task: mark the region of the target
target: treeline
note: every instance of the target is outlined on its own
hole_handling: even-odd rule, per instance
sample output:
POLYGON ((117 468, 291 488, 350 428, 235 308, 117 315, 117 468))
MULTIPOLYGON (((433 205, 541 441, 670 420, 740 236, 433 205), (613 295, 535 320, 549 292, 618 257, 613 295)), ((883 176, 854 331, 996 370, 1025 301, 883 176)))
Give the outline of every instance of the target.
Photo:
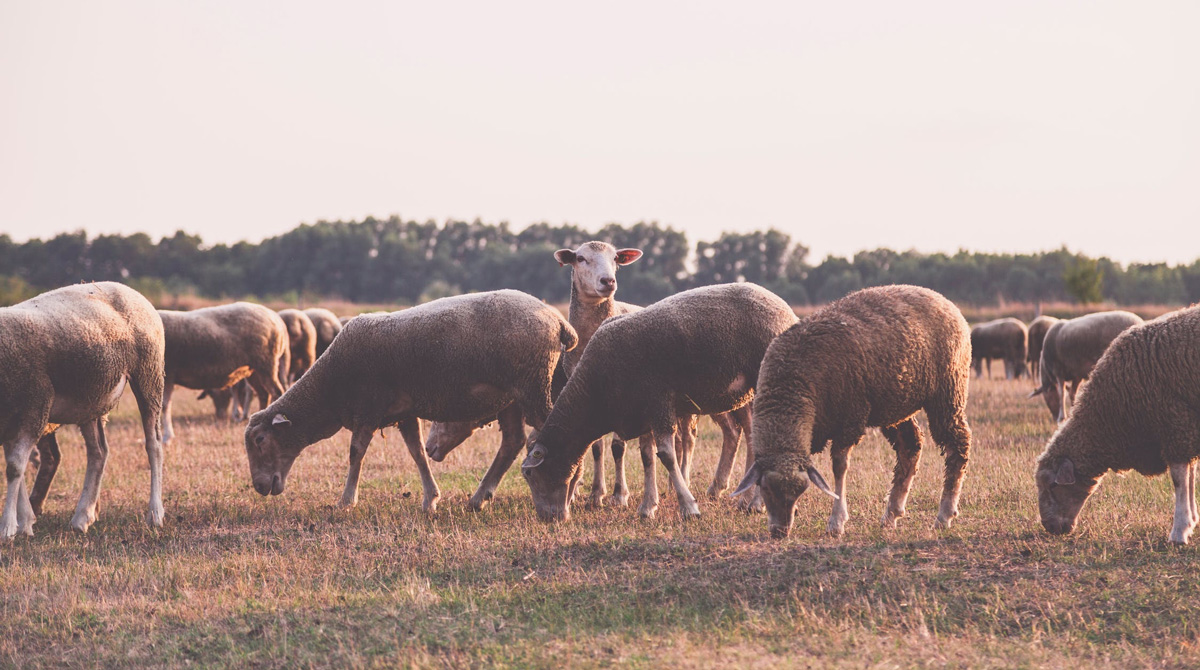
POLYGON ((807 248, 779 230, 723 234, 716 241, 690 244, 683 231, 649 222, 628 226, 611 224, 593 232, 574 225, 535 224, 515 233, 507 224, 453 221, 442 223, 369 218, 362 221, 309 223, 258 243, 204 245, 200 237, 180 232, 155 242, 147 234, 88 236, 82 231, 19 243, 0 234, 0 304, 11 304, 44 290, 83 281, 114 280, 128 283, 157 301, 165 294, 194 294, 208 298, 277 297, 327 297, 367 303, 414 303, 463 292, 516 288, 556 303, 568 299, 569 281, 551 257, 554 250, 595 239, 645 250, 644 258, 620 272, 620 298, 643 305, 694 286, 742 280, 760 283, 796 305, 828 302, 865 286, 907 282, 932 288, 963 304, 983 306, 1006 302, 1061 301, 1175 305, 1200 301, 1200 260, 1189 265, 1141 264, 1122 265, 1105 258, 1094 259, 1062 249, 1037 254, 935 253, 881 249, 860 252, 849 258, 831 256, 813 264, 807 248))

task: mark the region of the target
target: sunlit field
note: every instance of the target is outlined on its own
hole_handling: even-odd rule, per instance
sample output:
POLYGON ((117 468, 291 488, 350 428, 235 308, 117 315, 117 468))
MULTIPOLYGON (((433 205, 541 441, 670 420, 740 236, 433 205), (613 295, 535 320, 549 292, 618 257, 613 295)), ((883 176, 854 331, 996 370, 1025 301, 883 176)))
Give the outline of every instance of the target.
MULTIPOLYGON (((176 392, 176 441, 167 448, 164 529, 152 530, 143 523, 149 479, 132 399, 127 393, 109 426, 110 450, 98 522, 83 536, 67 527, 82 483, 85 458, 77 429, 61 430, 63 464, 33 536, 0 545, 0 667, 311 666, 673 667, 1196 667, 1199 613, 1196 548, 1167 545, 1173 498, 1167 478, 1108 476, 1069 538, 1049 537, 1038 525, 1032 465, 1054 427, 1042 401, 1027 399, 1030 381, 983 380, 972 385, 970 413, 974 442, 959 518, 948 532, 933 530, 943 461, 927 434, 922 466, 899 530, 878 528, 894 457, 876 430, 852 454, 848 488, 851 517, 843 540, 825 536, 829 499, 812 491, 801 499, 793 535, 783 543, 767 539, 765 516, 744 514, 728 499, 701 499, 702 519, 683 524, 664 475, 658 519, 643 522, 635 515, 643 478, 637 454, 626 460, 633 501, 629 508, 575 509, 571 522, 551 526, 536 521, 527 487, 515 469, 505 478, 492 507, 470 514, 465 504, 499 444, 494 427, 482 432, 433 469, 443 493, 435 516, 422 513, 417 472, 394 429, 376 438, 365 460, 358 507, 338 509, 350 438, 346 431, 302 453, 281 496, 261 499, 250 486, 240 427, 215 421, 193 392, 176 392)), ((711 481, 721 440, 718 430, 704 419, 691 488, 701 497, 711 481)), ((591 479, 588 455, 582 499, 591 479)), ((816 464, 829 477, 828 456, 816 464)))

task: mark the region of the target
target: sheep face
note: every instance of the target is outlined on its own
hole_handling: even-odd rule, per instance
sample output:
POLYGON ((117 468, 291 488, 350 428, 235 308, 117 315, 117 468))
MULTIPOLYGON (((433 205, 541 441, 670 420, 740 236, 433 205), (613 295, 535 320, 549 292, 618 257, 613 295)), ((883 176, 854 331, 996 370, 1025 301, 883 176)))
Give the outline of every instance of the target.
POLYGON ((1060 460, 1048 459, 1039 464, 1036 479, 1039 491, 1039 509, 1042 524, 1047 531, 1056 535, 1066 534, 1073 530, 1082 507, 1099 483, 1099 478, 1083 476, 1077 473, 1072 462, 1068 457, 1060 460))
POLYGON ((429 458, 436 462, 441 462, 452 451, 459 446, 479 428, 494 420, 493 417, 481 422, 434 422, 426 439, 425 449, 429 458))
POLYGON ((775 539, 787 538, 793 525, 796 502, 812 483, 820 490, 837 498, 816 469, 811 466, 804 467, 788 462, 780 464, 765 465, 759 460, 753 465, 732 495, 737 497, 757 483, 760 488, 768 517, 768 526, 771 537, 775 539))
POLYGON ((535 438, 530 444, 526 458, 522 465, 521 472, 530 487, 538 517, 544 521, 565 521, 570 519, 570 506, 569 499, 570 485, 580 464, 576 462, 573 466, 562 463, 562 458, 555 459, 548 449, 535 438))
POLYGON ((293 446, 290 439, 293 428, 290 421, 282 413, 265 410, 253 415, 245 432, 245 444, 254 488, 261 496, 278 495, 284 490, 288 473, 300 449, 293 446))
POLYGON ((616 275, 617 267, 635 262, 642 256, 642 251, 637 249, 617 249, 610 244, 598 242, 587 242, 575 250, 563 249, 556 252, 555 257, 561 266, 571 265, 573 272, 573 287, 577 297, 587 303, 599 303, 612 297, 617 289, 616 275))
POLYGON ((1047 407, 1056 421, 1062 422, 1064 419, 1062 397, 1060 384, 1049 382, 1043 380, 1042 385, 1037 388, 1029 397, 1041 395, 1047 407))

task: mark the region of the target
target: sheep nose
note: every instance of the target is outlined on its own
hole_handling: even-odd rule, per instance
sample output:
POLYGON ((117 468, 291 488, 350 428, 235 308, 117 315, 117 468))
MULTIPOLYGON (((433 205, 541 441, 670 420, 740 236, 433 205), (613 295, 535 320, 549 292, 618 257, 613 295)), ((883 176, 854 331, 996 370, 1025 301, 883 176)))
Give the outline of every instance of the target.
POLYGON ((272 478, 271 489, 270 491, 272 495, 279 495, 284 489, 282 478, 277 472, 272 478))

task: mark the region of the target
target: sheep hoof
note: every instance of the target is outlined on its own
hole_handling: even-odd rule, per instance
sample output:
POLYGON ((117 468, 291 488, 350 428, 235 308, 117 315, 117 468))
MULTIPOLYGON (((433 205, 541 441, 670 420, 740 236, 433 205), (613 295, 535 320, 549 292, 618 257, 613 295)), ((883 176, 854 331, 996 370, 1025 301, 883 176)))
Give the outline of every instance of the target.
POLYGON ((353 498, 349 498, 344 497, 339 500, 338 506, 342 509, 347 510, 351 509, 355 507, 357 503, 357 498, 356 496, 353 498))
POLYGON ((436 512, 438 496, 435 496, 428 498, 424 501, 422 506, 425 513, 429 514, 433 514, 436 512))
POLYGON ((493 497, 492 491, 472 496, 468 503, 468 508, 470 511, 477 512, 483 509, 493 497))
POLYGON ((589 498, 589 506, 593 508, 603 508, 606 491, 599 489, 594 489, 589 498))
POLYGON ((656 517, 657 506, 651 507, 643 506, 639 508, 638 513, 640 518, 648 520, 652 520, 656 517))
POLYGON ((881 527, 885 529, 893 529, 897 528, 899 518, 904 517, 904 511, 887 510, 882 518, 881 527))
POLYGON ((81 533, 86 533, 89 528, 94 522, 96 518, 94 511, 86 513, 82 512, 77 512, 70 522, 71 528, 81 533))
POLYGON ((1170 543, 1181 546, 1188 544, 1190 539, 1191 531, 1173 530, 1170 534, 1169 539, 1170 543))
POLYGON ((147 522, 151 527, 160 528, 163 526, 164 516, 165 516, 164 511, 160 505, 159 507, 148 510, 147 515, 147 522))
POLYGON ((944 518, 939 515, 935 522, 935 529, 948 529, 951 527, 953 516, 944 518))
POLYGON ((0 522, 0 539, 12 539, 17 533, 17 526, 16 519, 8 516, 5 516, 0 522))
POLYGON ((827 531, 830 536, 834 538, 840 538, 844 533, 844 527, 845 523, 844 521, 836 522, 831 520, 827 527, 827 531))
POLYGON ((609 500, 615 506, 620 507, 624 507, 628 505, 629 495, 627 491, 626 492, 614 493, 609 500))

